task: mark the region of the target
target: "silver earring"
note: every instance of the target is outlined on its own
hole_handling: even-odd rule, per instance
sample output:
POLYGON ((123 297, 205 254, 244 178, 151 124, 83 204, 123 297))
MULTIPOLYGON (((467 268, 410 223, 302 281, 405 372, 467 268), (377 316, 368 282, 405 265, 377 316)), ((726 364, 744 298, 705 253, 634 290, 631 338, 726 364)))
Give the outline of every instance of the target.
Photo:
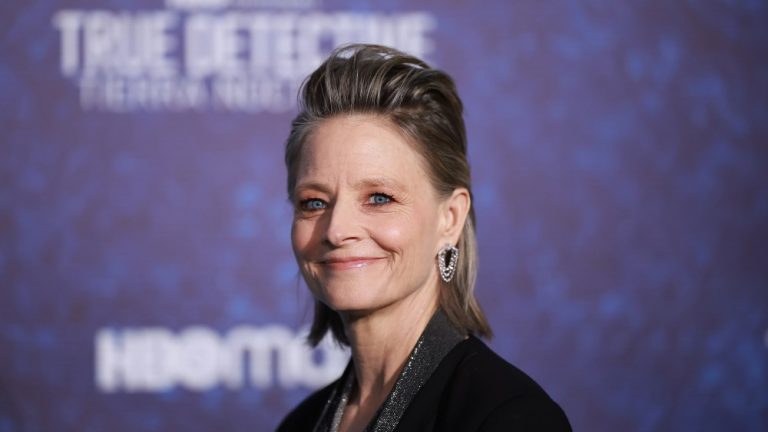
POLYGON ((459 250, 452 245, 447 244, 441 248, 438 254, 438 264, 441 278, 444 282, 448 283, 452 280, 456 270, 456 265, 458 260, 459 250))

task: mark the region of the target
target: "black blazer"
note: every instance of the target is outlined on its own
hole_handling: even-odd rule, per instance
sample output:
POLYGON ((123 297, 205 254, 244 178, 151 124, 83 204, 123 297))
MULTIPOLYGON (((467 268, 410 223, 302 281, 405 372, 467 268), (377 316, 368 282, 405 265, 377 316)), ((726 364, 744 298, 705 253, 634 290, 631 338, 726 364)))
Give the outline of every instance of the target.
MULTIPOLYGON (((455 346, 443 359, 438 367, 412 400, 398 424, 396 431, 572 431, 563 410, 526 374, 497 355, 480 340, 471 336, 455 346)), ((339 380, 312 394, 288 415, 278 427, 279 432, 312 431, 334 387, 339 384, 339 380)))

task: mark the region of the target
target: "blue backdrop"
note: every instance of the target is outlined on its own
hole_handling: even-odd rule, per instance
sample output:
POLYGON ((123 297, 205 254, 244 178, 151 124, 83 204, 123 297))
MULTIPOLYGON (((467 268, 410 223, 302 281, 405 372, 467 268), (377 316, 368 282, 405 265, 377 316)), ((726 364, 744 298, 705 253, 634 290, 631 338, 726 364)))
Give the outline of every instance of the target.
POLYGON ((282 152, 300 81, 336 44, 353 41, 388 43, 424 58, 453 75, 465 103, 481 254, 478 295, 497 334, 490 344, 503 356, 529 373, 564 407, 576 430, 699 431, 768 431, 768 6, 762 1, 556 1, 460 1, 223 0, 4 2, 0 7, 0 398, 0 431, 62 431, 269 430, 312 389, 334 378, 347 355, 328 345, 315 352, 306 351, 301 339, 312 308, 292 257, 282 152))

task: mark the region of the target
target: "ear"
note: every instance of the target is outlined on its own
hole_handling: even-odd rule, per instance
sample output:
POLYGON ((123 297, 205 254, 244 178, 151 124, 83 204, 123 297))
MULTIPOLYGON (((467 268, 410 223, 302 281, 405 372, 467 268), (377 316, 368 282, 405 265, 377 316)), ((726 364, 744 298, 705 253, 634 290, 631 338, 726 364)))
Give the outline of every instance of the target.
POLYGON ((438 233, 441 240, 440 246, 449 243, 452 245, 456 245, 461 234, 470 209, 471 203, 470 193, 467 189, 462 187, 454 190, 451 195, 441 204, 440 217, 440 230, 438 233))

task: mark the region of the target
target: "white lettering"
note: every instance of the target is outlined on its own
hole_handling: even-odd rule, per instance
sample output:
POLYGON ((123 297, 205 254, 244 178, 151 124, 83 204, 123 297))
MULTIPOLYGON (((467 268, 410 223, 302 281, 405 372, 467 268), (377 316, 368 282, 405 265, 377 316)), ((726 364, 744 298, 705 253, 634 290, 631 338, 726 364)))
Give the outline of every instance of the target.
POLYGON ((431 34, 437 24, 433 15, 420 12, 393 14, 345 12, 253 11, 238 9, 218 11, 218 3, 192 0, 169 6, 198 10, 186 13, 174 9, 154 11, 62 10, 54 15, 53 22, 61 37, 60 71, 80 85, 80 104, 83 109, 122 112, 149 110, 188 110, 209 109, 254 112, 284 112, 293 109, 296 90, 303 79, 316 68, 334 47, 350 42, 366 42, 393 46, 418 57, 428 59, 434 48, 431 34))
POLYGON ((78 69, 80 60, 79 51, 79 33, 82 23, 82 12, 70 10, 62 10, 55 14, 53 20, 54 24, 61 33, 61 49, 60 66, 62 74, 66 76, 70 76, 75 75, 78 69))
POLYGON ((216 386, 220 380, 221 364, 221 343, 217 334, 211 330, 204 327, 193 327, 182 331, 176 342, 176 354, 172 357, 176 362, 171 369, 176 372, 176 378, 179 383, 190 390, 202 391, 216 386))
POLYGON ((237 389, 249 384, 261 389, 276 385, 286 388, 301 386, 315 388, 328 383, 339 375, 348 361, 348 354, 327 339, 315 350, 309 349, 305 341, 305 332, 295 332, 278 324, 263 327, 239 326, 232 329, 223 337, 209 328, 196 326, 182 330, 177 334, 162 328, 127 329, 122 330, 102 329, 96 334, 95 345, 96 385, 103 392, 155 392, 178 386, 194 391, 204 391, 221 385, 231 389, 237 389))
POLYGON ((231 0, 166 0, 166 6, 170 8, 187 9, 220 9, 228 6, 231 0))
POLYGON ((97 109, 118 112, 124 112, 136 110, 153 111, 161 110, 176 111, 205 108, 208 98, 208 92, 203 81, 191 80, 155 79, 139 78, 131 79, 118 77, 100 78, 83 78, 80 82, 80 105, 86 109, 97 109))
POLYGON ((131 14, 119 12, 96 11, 88 13, 85 17, 83 27, 84 48, 83 53, 83 74, 115 74, 127 76, 137 76, 144 75, 156 77, 173 76, 176 72, 176 62, 169 56, 178 43, 169 32, 176 23, 177 16, 167 11, 131 14))
POLYGON ((173 363, 174 351, 172 345, 173 337, 171 333, 164 329, 149 328, 138 331, 128 330, 118 335, 106 329, 98 332, 96 338, 96 381, 99 388, 106 392, 113 392, 122 387, 127 391, 143 390, 148 391, 159 391, 169 388, 173 383, 172 377, 169 373, 169 368, 173 363))

